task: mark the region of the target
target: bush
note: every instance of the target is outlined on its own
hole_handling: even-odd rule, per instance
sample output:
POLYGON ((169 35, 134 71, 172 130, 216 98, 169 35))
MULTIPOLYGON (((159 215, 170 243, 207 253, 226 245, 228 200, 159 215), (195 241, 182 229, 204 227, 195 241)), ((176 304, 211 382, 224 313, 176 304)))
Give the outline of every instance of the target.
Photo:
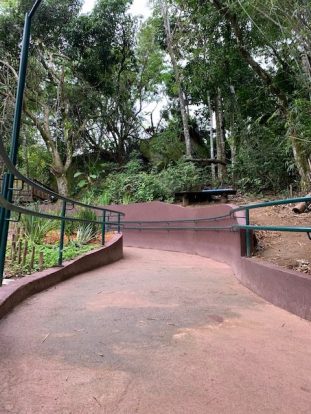
POLYGON ((171 164, 165 169, 159 172, 156 168, 149 171, 143 171, 141 165, 136 163, 134 166, 133 160, 126 166, 122 172, 109 174, 103 184, 104 185, 103 196, 99 195, 96 203, 103 199, 107 200, 111 203, 122 204, 126 204, 132 202, 146 202, 154 200, 173 201, 175 191, 192 190, 199 188, 202 184, 206 182, 206 171, 198 167, 192 163, 181 160, 175 164, 171 164))
MULTIPOLYGON (((97 217, 95 212, 93 210, 85 208, 82 208, 82 209, 78 211, 79 212, 75 214, 75 218, 82 220, 93 221, 97 221, 97 217)), ((83 229, 89 229, 90 234, 92 239, 96 234, 98 229, 98 225, 95 223, 89 223, 85 221, 83 221, 77 225, 77 230, 80 230, 80 233, 83 232, 83 229)))
MULTIPOLYGON (((56 220, 52 220, 31 215, 25 214, 21 215, 21 222, 23 230, 29 241, 33 243, 40 244, 44 239, 44 238, 48 232, 57 228, 59 224, 56 220)), ((32 210, 39 212, 39 205, 35 203, 32 207, 32 210)))
POLYGON ((237 186, 241 191, 259 192, 272 191, 279 192, 296 181, 296 170, 293 166, 293 159, 290 147, 285 135, 285 131, 282 127, 274 126, 267 126, 254 123, 244 130, 241 134, 238 154, 233 172, 237 180, 237 186))

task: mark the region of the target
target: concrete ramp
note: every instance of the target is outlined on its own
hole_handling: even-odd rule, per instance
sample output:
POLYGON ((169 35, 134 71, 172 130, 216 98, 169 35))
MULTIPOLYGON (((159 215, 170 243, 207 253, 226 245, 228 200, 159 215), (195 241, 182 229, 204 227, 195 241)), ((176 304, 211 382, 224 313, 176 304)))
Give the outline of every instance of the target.
POLYGON ((179 253, 133 248, 125 248, 125 259, 66 281, 26 300, 0 322, 0 414, 103 414, 204 414, 309 413, 311 405, 311 323, 269 304, 239 284, 227 265, 202 257, 179 253))

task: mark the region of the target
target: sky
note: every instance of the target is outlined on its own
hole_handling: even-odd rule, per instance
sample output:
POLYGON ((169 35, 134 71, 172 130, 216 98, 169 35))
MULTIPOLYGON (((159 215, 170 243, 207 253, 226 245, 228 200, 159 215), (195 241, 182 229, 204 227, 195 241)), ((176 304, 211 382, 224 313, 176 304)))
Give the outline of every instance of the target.
MULTIPOLYGON (((132 5, 130 9, 130 12, 135 15, 142 15, 146 17, 150 16, 150 9, 148 5, 148 0, 134 0, 132 5)), ((83 13, 86 13, 92 10, 96 1, 97 0, 85 0, 84 3, 82 10, 83 13)))

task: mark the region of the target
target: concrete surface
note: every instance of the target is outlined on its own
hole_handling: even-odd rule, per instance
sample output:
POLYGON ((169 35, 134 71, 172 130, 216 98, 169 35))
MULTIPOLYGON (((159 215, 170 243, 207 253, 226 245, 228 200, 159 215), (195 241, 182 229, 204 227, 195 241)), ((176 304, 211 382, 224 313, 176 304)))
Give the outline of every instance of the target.
POLYGON ((49 268, 42 271, 34 273, 26 277, 15 280, 0 288, 0 319, 9 312, 17 305, 27 298, 34 294, 42 291, 70 278, 96 268, 115 262, 123 257, 123 238, 122 234, 115 234, 105 245, 105 246, 87 253, 70 261, 65 261, 62 267, 49 268))
POLYGON ((7 414, 107 414, 236 414, 289 414, 310 413, 311 401, 311 327, 310 323, 267 303, 239 284, 228 266, 205 258, 179 253, 127 248, 124 260, 66 281, 26 300, 0 322, 0 414, 7 414))
MULTIPOLYGON (((218 231, 205 231, 187 230, 183 231, 165 230, 153 230, 144 231, 123 229, 124 245, 130 247, 140 247, 195 254, 224 262, 230 265, 241 283, 266 300, 305 319, 311 320, 311 276, 300 272, 280 267, 258 259, 242 257, 245 251, 245 239, 242 232, 218 231)), ((223 204, 214 204, 209 206, 185 208, 181 206, 156 201, 148 203, 139 203, 120 206, 120 210, 126 214, 125 219, 129 221, 142 220, 163 220, 208 218, 228 214, 234 206, 223 204)), ((209 222, 203 221, 197 222, 196 227, 213 226, 223 226, 227 227, 234 224, 245 224, 244 212, 239 212, 235 218, 226 217, 215 222, 209 222)), ((184 227, 193 226, 193 223, 178 223, 184 227)), ((155 223, 150 226, 159 226, 155 223)))

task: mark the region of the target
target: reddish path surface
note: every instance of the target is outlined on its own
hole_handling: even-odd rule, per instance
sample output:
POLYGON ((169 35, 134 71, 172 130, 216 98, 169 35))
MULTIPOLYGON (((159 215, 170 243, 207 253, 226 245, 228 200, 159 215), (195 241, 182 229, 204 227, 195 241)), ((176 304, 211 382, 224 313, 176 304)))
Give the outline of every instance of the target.
POLYGON ((125 250, 125 260, 67 281, 26 301, 0 323, 0 413, 33 414, 90 414, 94 413, 121 414, 199 414, 311 413, 311 324, 265 302, 240 285, 233 276, 229 267, 205 258, 183 254, 130 248, 125 250))

